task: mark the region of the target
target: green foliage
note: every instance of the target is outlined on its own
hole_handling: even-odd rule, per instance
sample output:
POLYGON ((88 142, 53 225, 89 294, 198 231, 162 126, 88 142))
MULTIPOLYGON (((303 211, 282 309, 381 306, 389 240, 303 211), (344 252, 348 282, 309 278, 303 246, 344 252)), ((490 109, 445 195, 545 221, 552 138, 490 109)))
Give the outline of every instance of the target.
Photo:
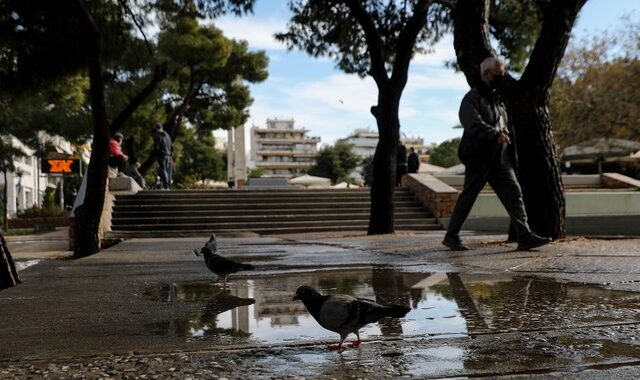
POLYGON ((248 175, 249 178, 259 178, 263 176, 266 172, 267 171, 263 168, 261 167, 257 167, 249 170, 248 175))
POLYGON ((373 156, 365 157, 362 161, 362 173, 361 173, 364 180, 364 184, 367 186, 371 186, 373 182, 373 156))
POLYGON ((602 137, 640 140, 640 130, 637 123, 640 118, 640 56, 637 47, 640 43, 640 29, 635 21, 624 26, 618 31, 601 33, 597 36, 591 36, 579 41, 572 42, 560 66, 558 76, 551 89, 550 114, 554 127, 554 136, 558 145, 562 148, 594 138, 602 137))
POLYGON ((185 130, 185 132, 178 140, 176 144, 179 151, 175 169, 175 178, 176 186, 182 185, 199 180, 222 180, 226 178, 226 165, 223 158, 224 152, 215 149, 215 139, 212 135, 198 136, 194 135, 191 130, 185 130))
POLYGON ((56 198, 57 189, 47 187, 46 191, 45 189, 45 194, 43 198, 42 207, 46 209, 51 209, 56 207, 58 198, 56 198))
POLYGON ((248 118, 247 108, 253 103, 248 88, 243 81, 255 83, 265 80, 267 76, 266 68, 268 64, 267 56, 263 51, 249 52, 247 42, 227 39, 214 25, 202 26, 198 19, 198 13, 168 7, 163 14, 163 30, 159 36, 158 49, 160 57, 167 61, 173 74, 163 87, 162 103, 166 114, 171 116, 168 122, 169 131, 178 129, 180 125, 173 125, 183 117, 191 124, 197 126, 199 133, 209 132, 215 129, 228 129, 245 123, 248 118))
POLYGON ((434 148, 430 152, 430 156, 429 161, 431 164, 441 166, 447 168, 456 165, 460 163, 457 152, 458 152, 458 147, 460 143, 461 138, 453 138, 455 139, 448 140, 440 144, 434 148))
POLYGON ((509 69, 518 72, 522 72, 534 46, 541 26, 542 12, 538 5, 534 1, 512 0, 491 0, 489 21, 490 29, 490 33, 497 39, 499 46, 499 54, 509 62, 509 69))
POLYGON ((311 175, 330 178, 333 184, 335 184, 343 181, 348 182, 355 182, 348 175, 353 171, 360 161, 360 157, 355 154, 351 145, 343 141, 339 141, 333 146, 326 146, 317 153, 315 165, 307 172, 311 175))
MULTIPOLYGON (((354 14, 344 2, 328 2, 320 0, 289 0, 289 7, 293 15, 285 32, 276 34, 276 39, 286 43, 290 49, 296 48, 302 50, 315 57, 325 56, 335 60, 338 68, 347 73, 355 73, 363 77, 367 75, 370 69, 369 47, 363 30, 354 14)), ((388 71, 395 60, 395 53, 400 44, 401 32, 414 12, 413 7, 406 4, 416 2, 381 1, 367 0, 360 2, 363 10, 371 20, 381 40, 383 59, 388 71)), ((445 6, 434 4, 428 8, 426 27, 419 31, 416 46, 409 46, 413 54, 428 51, 430 46, 450 29, 450 15, 445 6)))
POLYGON ((68 216, 68 212, 60 208, 56 207, 35 207, 22 210, 17 212, 17 218, 25 218, 48 217, 64 217, 68 216))

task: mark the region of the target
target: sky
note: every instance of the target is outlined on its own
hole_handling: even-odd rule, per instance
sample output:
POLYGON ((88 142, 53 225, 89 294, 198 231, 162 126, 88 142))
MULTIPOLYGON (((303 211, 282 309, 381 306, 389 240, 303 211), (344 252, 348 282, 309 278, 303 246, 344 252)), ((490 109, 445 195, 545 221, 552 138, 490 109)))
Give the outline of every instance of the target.
MULTIPOLYGON (((285 0, 258 0, 253 15, 238 18, 229 16, 216 19, 215 23, 229 37, 248 41, 251 50, 265 50, 270 60, 268 69, 269 77, 264 82, 249 85, 254 102, 250 109, 250 120, 245 124, 247 140, 251 126, 265 127, 267 118, 294 118, 296 128, 303 127, 309 129, 309 136, 320 136, 322 144, 334 144, 337 139, 347 137, 355 128, 370 128, 377 132, 376 121, 368 110, 376 103, 377 89, 373 80, 369 77, 364 79, 352 74, 345 74, 335 67, 335 63, 327 58, 314 58, 301 51, 288 51, 285 45, 275 40, 274 33, 284 31, 291 14, 287 8, 285 0)), ((422 137, 425 143, 439 143, 461 135, 461 130, 452 128, 459 122, 457 114, 460 101, 469 88, 463 75, 445 67, 444 62, 454 60, 453 38, 450 34, 435 45, 432 53, 415 57, 411 63, 408 82, 403 93, 400 106, 400 116, 401 132, 410 137, 422 137)), ((632 14, 640 18, 640 0, 588 0, 581 12, 573 31, 573 38, 580 38, 620 24, 622 16, 632 14)), ((215 134, 221 140, 226 140, 226 131, 215 134)))

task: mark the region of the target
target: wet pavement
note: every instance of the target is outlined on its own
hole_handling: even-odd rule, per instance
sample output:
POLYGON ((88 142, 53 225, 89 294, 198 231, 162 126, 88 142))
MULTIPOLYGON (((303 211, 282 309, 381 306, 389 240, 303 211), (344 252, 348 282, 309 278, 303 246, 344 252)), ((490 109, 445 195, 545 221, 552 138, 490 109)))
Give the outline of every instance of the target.
POLYGON ((380 378, 405 377, 428 378, 502 376, 521 377, 640 378, 640 302, 637 240, 605 240, 573 239, 529 252, 515 252, 513 244, 503 244, 500 236, 467 235, 473 251, 455 254, 440 248, 441 233, 375 237, 255 237, 219 239, 219 254, 256 265, 257 270, 232 275, 226 290, 190 250, 201 247, 207 238, 129 240, 84 260, 44 260, 22 270, 24 284, 0 293, 0 338, 11 345, 0 344, 0 378, 275 378, 380 378), (406 305, 412 309, 403 319, 384 319, 361 330, 364 345, 340 353, 327 350, 326 345, 338 342, 338 335, 320 327, 299 301, 291 301, 296 288, 304 283, 326 294, 349 294, 383 303, 406 305))

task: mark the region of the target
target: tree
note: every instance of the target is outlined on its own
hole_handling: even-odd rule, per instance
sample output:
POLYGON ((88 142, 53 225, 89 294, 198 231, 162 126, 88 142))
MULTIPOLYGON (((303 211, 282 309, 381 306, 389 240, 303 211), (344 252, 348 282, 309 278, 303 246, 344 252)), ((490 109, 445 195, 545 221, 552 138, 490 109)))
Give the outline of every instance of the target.
POLYGON ((571 43, 559 69, 558 76, 551 89, 550 113, 554 126, 554 135, 560 148, 580 143, 592 138, 604 137, 640 140, 640 125, 638 124, 640 104, 640 57, 637 48, 631 42, 640 43, 637 24, 628 20, 620 30, 587 37, 580 41, 571 43))
MULTIPOLYGON (((106 53, 115 52, 121 37, 125 38, 133 36, 133 24, 139 25, 136 19, 126 20, 131 8, 128 0, 114 1, 86 2, 79 0, 65 0, 54 2, 44 0, 12 1, 3 2, 0 8, 0 28, 3 32, 0 41, 3 53, 1 58, 3 65, 0 75, 4 85, 15 88, 37 86, 42 79, 65 77, 86 70, 88 71, 90 101, 93 130, 93 139, 91 157, 87 172, 87 190, 84 202, 76 211, 75 245, 74 256, 79 257, 99 252, 100 247, 99 224, 104 202, 106 183, 109 136, 119 129, 152 92, 164 75, 162 68, 157 68, 150 83, 129 101, 126 107, 120 111, 110 125, 105 96, 105 74, 103 62, 106 53)), ((251 11, 253 0, 203 0, 198 2, 198 11, 214 16, 227 12, 240 13, 251 11)))
POLYGON ((211 180, 221 180, 226 177, 226 164, 223 158, 224 154, 215 149, 215 138, 208 134, 200 136, 194 135, 193 129, 185 129, 182 135, 178 141, 180 146, 181 153, 177 160, 175 181, 178 186, 189 177, 194 177, 200 180, 210 179, 211 180))
POLYGON ((316 162, 314 166, 309 170, 309 174, 326 178, 330 178, 333 184, 341 182, 354 182, 350 174, 356 167, 360 161, 360 157, 354 153, 352 145, 343 141, 339 141, 333 146, 327 146, 320 150, 315 158, 316 162))
POLYGON ((373 182, 373 156, 369 156, 369 157, 364 158, 361 163, 362 167, 362 171, 361 174, 363 178, 364 184, 367 186, 371 186, 373 182))
POLYGON ((458 156, 458 147, 460 143, 461 138, 455 138, 441 143, 430 151, 429 163, 447 168, 456 165, 460 163, 458 156))
MULTIPOLYGON (((181 5, 171 1, 160 1, 158 7, 162 16, 162 31, 158 38, 158 46, 159 56, 168 62, 169 69, 172 74, 172 80, 164 82, 160 104, 167 117, 163 125, 174 141, 178 136, 184 122, 196 127, 199 135, 215 129, 227 129, 244 124, 248 118, 247 108, 253 103, 248 88, 243 81, 255 83, 266 80, 268 60, 264 51, 250 52, 246 42, 227 39, 219 29, 212 25, 204 26, 200 24, 201 13, 195 2, 187 1, 181 5)), ((139 169, 142 174, 154 164, 154 158, 151 153, 139 169)))
POLYGON ((11 255, 8 248, 2 232, 0 232, 0 290, 12 287, 22 282, 20 279, 11 255))
POLYGON ((259 178, 265 175, 266 171, 264 168, 260 167, 257 167, 249 169, 248 174, 248 178, 259 178))
POLYGON ((373 183, 371 187, 371 210, 368 234, 394 233, 394 200, 396 160, 400 129, 398 110, 401 96, 408 78, 408 70, 411 58, 416 52, 424 52, 427 46, 437 40, 447 30, 448 12, 437 2, 424 0, 398 2, 393 0, 381 1, 336 0, 332 1, 310 0, 289 0, 289 6, 293 14, 286 32, 277 34, 276 38, 287 43, 289 48, 298 48, 314 56, 327 56, 335 60, 339 68, 348 73, 355 73, 361 76, 370 75, 376 83, 378 90, 378 103, 371 107, 371 113, 376 119, 379 135, 379 140, 373 159, 373 183))
MULTIPOLYGON (((520 79, 507 75, 505 86, 501 92, 506 101, 507 111, 515 130, 519 158, 518 177, 522 187, 525 204, 531 228, 539 234, 559 238, 565 236, 565 214, 566 210, 563 185, 551 128, 548 107, 550 89, 560 62, 566 48, 575 19, 586 0, 565 0, 567 1, 536 2, 542 20, 539 34, 520 79)), ((454 45, 457 56, 457 63, 464 73, 469 84, 474 87, 480 80, 479 64, 483 59, 494 54, 489 41, 488 29, 489 1, 459 0, 452 4, 454 12, 454 45)))
POLYGON ((8 196, 8 192, 7 188, 8 184, 8 173, 16 170, 14 163, 16 158, 25 156, 23 151, 13 146, 11 136, 7 135, 0 135, 0 170, 3 174, 4 179, 3 194, 3 210, 2 221, 3 219, 2 231, 7 231, 8 227, 7 208, 8 196))

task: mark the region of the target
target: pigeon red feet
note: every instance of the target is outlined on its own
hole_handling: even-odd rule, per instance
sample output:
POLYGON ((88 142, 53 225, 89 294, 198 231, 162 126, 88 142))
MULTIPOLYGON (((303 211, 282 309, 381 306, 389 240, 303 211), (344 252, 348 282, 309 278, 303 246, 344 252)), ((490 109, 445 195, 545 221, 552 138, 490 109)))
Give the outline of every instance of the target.
POLYGON ((342 352, 343 351, 345 350, 345 347, 340 344, 336 344, 334 345, 329 345, 328 348, 329 350, 342 352))
POLYGON ((350 342, 350 347, 351 347, 355 348, 360 346, 363 342, 363 341, 359 339, 355 341, 354 340, 351 344, 350 342))

